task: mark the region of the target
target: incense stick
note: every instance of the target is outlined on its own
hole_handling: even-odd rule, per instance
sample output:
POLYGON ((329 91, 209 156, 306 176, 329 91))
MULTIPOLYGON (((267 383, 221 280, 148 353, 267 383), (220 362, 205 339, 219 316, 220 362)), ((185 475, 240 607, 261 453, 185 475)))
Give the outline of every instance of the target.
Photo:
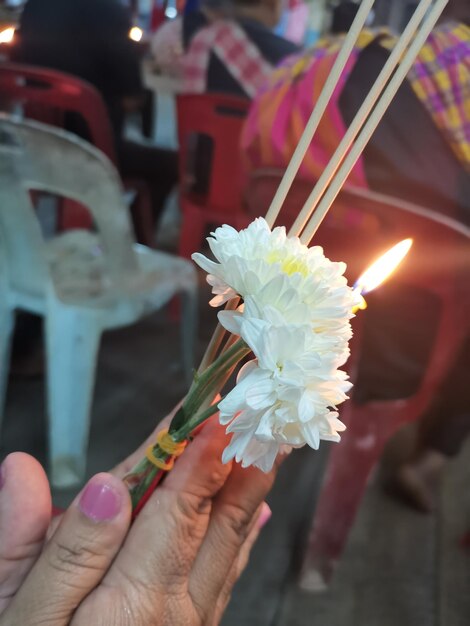
POLYGON ((308 220, 331 181, 372 110, 390 78, 397 67, 402 56, 417 30, 433 0, 422 0, 413 15, 391 53, 374 84, 353 120, 347 131, 321 175, 290 230, 289 235, 299 235, 305 226, 308 220))
POLYGON ((438 0, 418 31, 415 38, 366 123, 362 129, 356 141, 319 204, 301 236, 301 242, 308 245, 340 191, 349 174, 359 158, 386 111, 392 100, 412 66, 416 58, 447 4, 449 0, 438 0))
MULTIPOLYGON (((226 332, 226 330, 218 323, 203 357, 197 372, 199 373, 203 372, 214 360, 219 350, 226 332)), ((239 303, 239 298, 234 298, 226 304, 225 310, 235 310, 239 303)))
POLYGON ((335 61, 330 74, 326 82, 298 143, 287 168, 266 215, 266 221, 272 227, 276 220, 302 162, 318 126, 337 85, 359 35, 366 21, 375 0, 362 0, 360 7, 335 61))

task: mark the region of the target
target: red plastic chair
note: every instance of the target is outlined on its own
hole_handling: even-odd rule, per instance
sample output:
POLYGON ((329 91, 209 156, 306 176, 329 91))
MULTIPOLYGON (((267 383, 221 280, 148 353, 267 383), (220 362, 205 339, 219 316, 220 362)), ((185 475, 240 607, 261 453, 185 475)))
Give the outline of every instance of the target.
MULTIPOLYGON (((0 65, 0 106, 11 111, 12 107, 21 105, 24 116, 44 123, 63 128, 65 125, 66 115, 72 113, 78 114, 85 122, 91 143, 103 152, 116 165, 117 160, 112 130, 106 106, 99 92, 91 85, 73 76, 44 68, 9 63, 0 65)), ((124 182, 125 188, 137 193, 132 213, 138 241, 155 248, 154 223, 149 193, 144 181, 127 178, 124 182)), ((91 224, 91 219, 87 211, 68 199, 63 206, 60 228, 65 229, 74 227, 89 228, 91 224)))
MULTIPOLYGON (((332 446, 303 565, 300 584, 306 590, 322 589, 327 584, 342 553, 372 470, 380 458, 386 443, 399 428, 420 418, 430 406, 470 332, 470 229, 457 222, 420 207, 369 191, 349 188, 342 192, 329 216, 317 233, 315 242, 324 246, 326 254, 333 259, 347 261, 349 277, 352 281, 376 255, 394 243, 411 236, 415 241, 407 260, 393 278, 394 283, 426 291, 437 299, 440 313, 427 365, 418 388, 411 397, 395 400, 357 403, 353 396, 340 410, 341 420, 349 426, 340 444, 332 446)), ((249 188, 249 203, 261 214, 268 204, 280 179, 278 174, 258 172, 249 188)), ((297 182, 287 200, 284 217, 288 220, 296 214, 311 190, 312 183, 297 182)), ((354 382, 361 347, 361 322, 367 314, 365 310, 354 320, 355 334, 349 373, 354 382)), ((280 224, 284 221, 281 213, 280 224)))
POLYGON ((155 32, 166 20, 166 12, 168 4, 168 0, 157 1, 159 0, 154 0, 151 12, 150 23, 150 28, 151 32, 155 32))
POLYGON ((250 221, 243 208, 242 190, 243 186, 242 161, 240 146, 240 135, 250 102, 241 98, 219 94, 205 94, 203 95, 180 95, 177 100, 178 130, 180 153, 179 160, 181 193, 180 200, 183 218, 179 247, 180 255, 189 258, 193 252, 199 250, 208 224, 228 223, 238 228, 244 228, 250 221), (192 162, 194 155, 198 158, 198 135, 209 137, 213 143, 211 164, 207 191, 201 194, 191 190, 196 176, 192 162))

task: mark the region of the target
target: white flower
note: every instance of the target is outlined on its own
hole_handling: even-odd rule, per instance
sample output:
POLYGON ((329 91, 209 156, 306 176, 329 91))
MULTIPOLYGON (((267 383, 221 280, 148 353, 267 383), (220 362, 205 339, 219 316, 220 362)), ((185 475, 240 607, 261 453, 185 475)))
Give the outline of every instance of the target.
POLYGON ((211 250, 218 262, 212 261, 200 253, 192 254, 193 260, 208 273, 208 281, 215 296, 210 303, 214 306, 219 306, 237 295, 244 297, 257 293, 272 280, 282 275, 291 279, 284 286, 285 291, 290 285, 297 291, 308 294, 314 285, 326 287, 333 291, 339 286, 348 288, 343 274, 346 267, 344 263, 333 263, 324 256, 322 248, 318 246, 310 248, 302 244, 296 236, 288 238, 284 227, 278 227, 271 231, 264 218, 257 218, 244 230, 238 231, 227 225, 218 228, 208 240, 211 250), (308 279, 317 278, 313 283, 308 279))
POLYGON ((322 319, 319 315, 315 315, 315 304, 310 306, 299 300, 298 296, 294 291, 286 293, 287 298, 276 300, 274 293, 270 305, 263 288, 260 293, 255 296, 247 296, 243 305, 236 311, 223 311, 218 314, 219 321, 228 331, 245 338, 244 326, 249 320, 259 319, 276 326, 291 325, 289 326, 308 325, 311 331, 312 349, 318 354, 335 360, 338 367, 345 363, 349 355, 348 342, 352 335, 351 327, 349 322, 350 312, 349 307, 343 307, 331 308, 330 317, 322 319))
MULTIPOLYGON (((321 341, 326 342, 326 335, 331 335, 330 343, 324 345, 327 350, 333 341, 339 352, 344 353, 344 343, 352 337, 349 323, 358 295, 348 285, 344 276, 345 264, 332 262, 324 256, 322 248, 317 246, 310 248, 300 243, 297 237, 287 238, 284 226, 271 231, 264 219, 258 218, 245 229, 239 232, 227 225, 218 228, 208 240, 213 254, 219 262, 215 262, 198 253, 191 258, 209 273, 207 279, 215 296, 211 301, 212 306, 218 306, 238 295, 244 299, 245 317, 255 317, 278 323, 310 324, 315 333, 324 335, 321 341)), ((227 311, 219 313, 219 320, 229 331, 239 334, 240 312, 227 311)))
POLYGON ((219 320, 227 330, 242 337, 257 357, 240 370, 236 387, 219 404, 221 422, 233 437, 223 456, 225 462, 234 458, 244 466, 255 465, 266 471, 271 469, 277 454, 282 450, 307 444, 317 449, 321 440, 339 441, 339 434, 345 427, 338 419, 337 406, 347 398, 346 394, 351 386, 345 373, 339 369, 349 357, 350 319, 359 295, 348 286, 344 276, 345 264, 332 262, 324 256, 322 248, 304 246, 297 237, 288 238, 284 227, 271 230, 264 219, 258 218, 240 233, 227 225, 218 228, 208 240, 216 261, 212 261, 200 254, 193 254, 193 260, 209 273, 207 279, 214 295, 211 304, 216 307, 239 295, 244 301, 237 311, 219 312, 219 320))
POLYGON ((312 349, 313 335, 309 326, 273 326, 261 320, 251 319, 244 324, 244 339, 258 358, 245 365, 239 373, 236 387, 219 403, 221 424, 228 424, 227 432, 232 433, 232 440, 223 455, 224 463, 234 458, 245 466, 254 464, 264 471, 270 470, 277 454, 283 446, 299 447, 307 444, 318 450, 320 440, 340 441, 339 433, 346 427, 337 419, 336 406, 347 398, 346 394, 351 386, 345 374, 332 366, 331 359, 325 359, 312 349))

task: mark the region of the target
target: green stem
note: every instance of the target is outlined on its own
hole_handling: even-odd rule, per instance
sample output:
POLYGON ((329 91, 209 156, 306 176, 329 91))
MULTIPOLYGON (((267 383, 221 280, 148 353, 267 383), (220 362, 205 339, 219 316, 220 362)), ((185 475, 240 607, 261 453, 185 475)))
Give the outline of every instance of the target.
POLYGON ((227 378, 227 372, 231 372, 234 366, 245 356, 249 354, 250 350, 243 340, 239 339, 233 346, 223 353, 201 374, 194 381, 182 406, 175 415, 170 425, 169 431, 175 438, 175 433, 180 431, 181 429, 192 416, 196 415, 204 402, 210 395, 214 395, 220 391, 227 378))
POLYGON ((219 379, 221 379, 227 369, 231 369, 244 356, 249 353, 250 350, 243 340, 239 339, 236 343, 223 353, 202 373, 198 377, 194 382, 183 405, 186 415, 190 416, 195 414, 202 402, 208 394, 216 385, 219 379))
POLYGON ((218 403, 212 405, 202 412, 190 418, 184 426, 180 430, 173 434, 176 441, 183 441, 189 438, 191 434, 197 427, 208 419, 218 411, 218 403))
MULTIPOLYGON (((250 348, 240 338, 236 343, 223 353, 203 372, 196 377, 181 408, 176 413, 170 424, 169 431, 175 442, 182 442, 188 439, 194 430, 218 410, 217 404, 205 408, 204 403, 212 400, 215 395, 219 393, 229 378, 235 367, 243 357, 250 353, 250 348)), ((144 458, 137 465, 125 478, 131 494, 133 509, 137 506, 140 500, 144 495, 155 477, 158 470, 148 459, 144 458)), ((156 444, 153 448, 153 454, 164 462, 169 456, 156 444)))

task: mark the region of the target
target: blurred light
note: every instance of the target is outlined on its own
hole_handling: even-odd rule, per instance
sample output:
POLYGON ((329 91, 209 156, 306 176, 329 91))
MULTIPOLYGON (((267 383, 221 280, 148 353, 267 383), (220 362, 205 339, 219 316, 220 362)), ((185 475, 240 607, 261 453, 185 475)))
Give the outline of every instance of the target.
POLYGON ((413 239, 405 239, 396 245, 379 258, 370 266, 366 270, 355 283, 355 288, 360 290, 362 294, 368 293, 384 282, 397 268, 408 253, 413 243, 413 239))
POLYGON ((177 16, 178 12, 176 8, 174 7, 167 7, 165 11, 165 16, 171 19, 175 18, 177 16))
POLYGON ((7 28, 1 31, 0 32, 0 44, 7 44, 12 42, 14 38, 15 32, 15 28, 13 27, 7 27, 7 28))
POLYGON ((130 29, 129 34, 129 38, 134 41, 136 42, 140 42, 141 41, 143 36, 143 32, 141 28, 135 26, 130 29))

